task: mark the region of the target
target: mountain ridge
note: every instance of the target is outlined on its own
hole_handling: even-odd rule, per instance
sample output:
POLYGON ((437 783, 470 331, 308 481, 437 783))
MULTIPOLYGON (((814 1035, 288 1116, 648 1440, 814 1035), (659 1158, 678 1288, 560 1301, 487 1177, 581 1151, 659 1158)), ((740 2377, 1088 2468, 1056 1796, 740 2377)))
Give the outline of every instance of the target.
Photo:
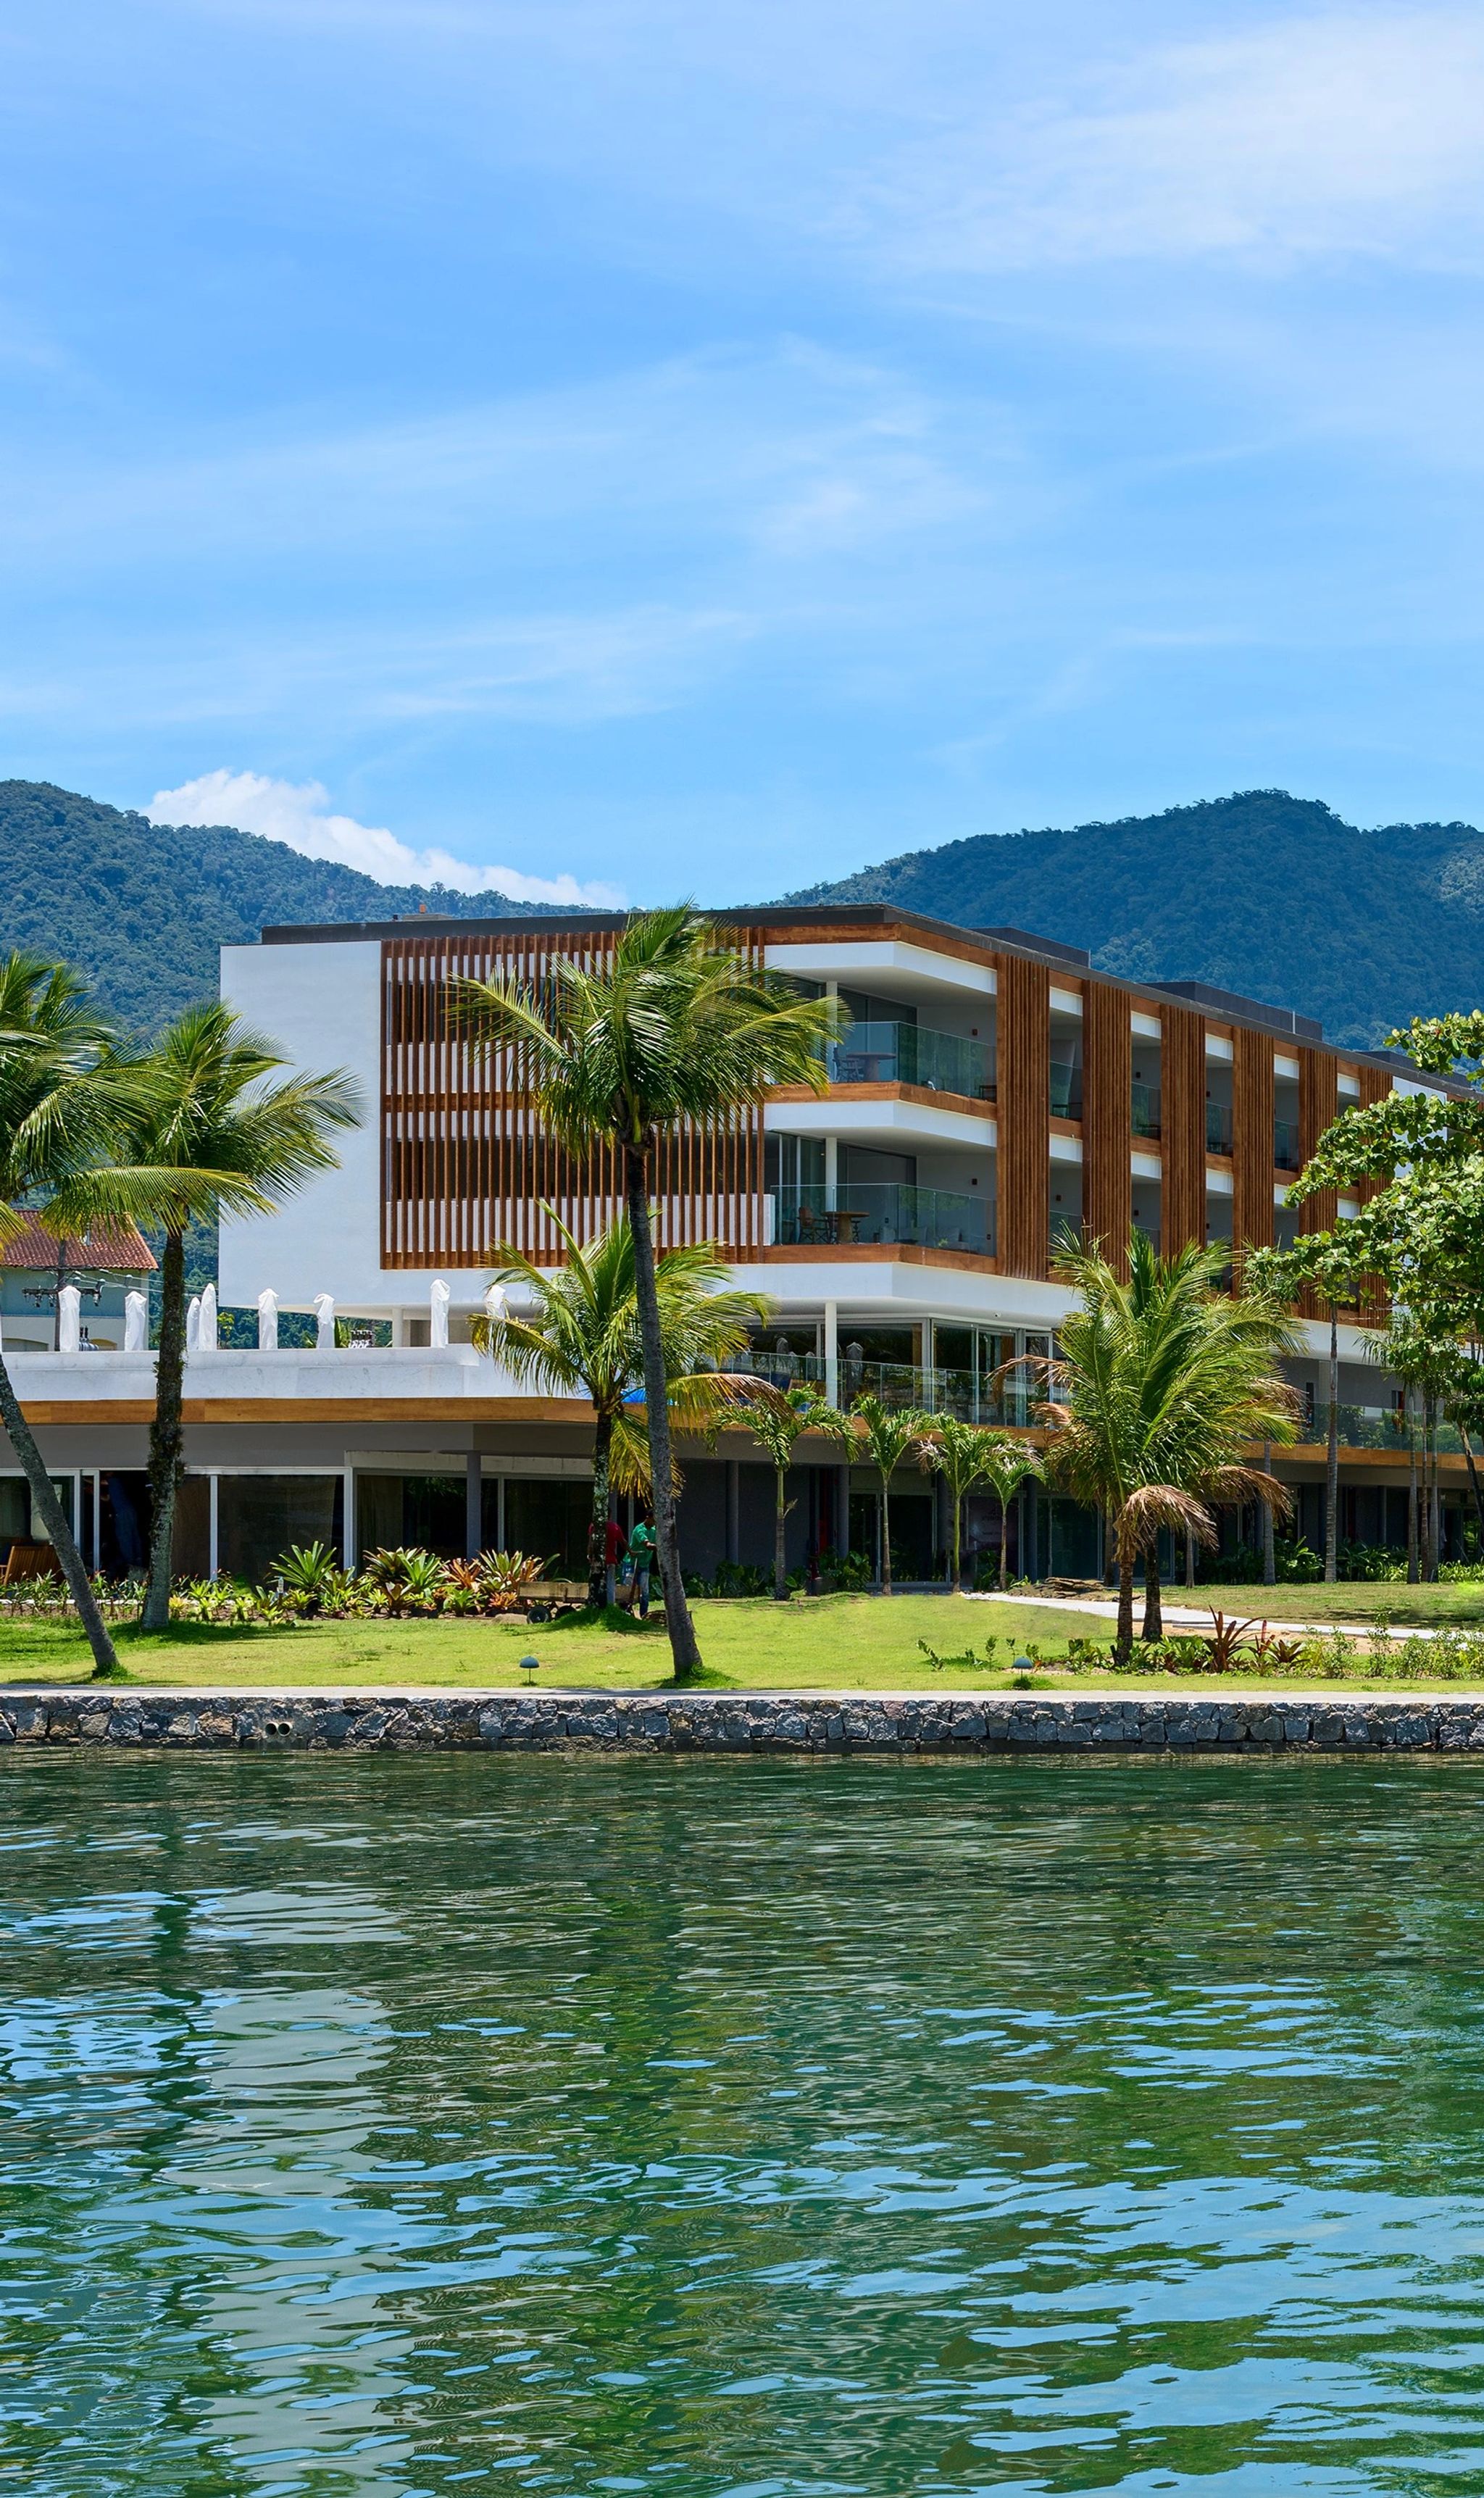
POLYGON ((966 926, 1012 925, 1087 948, 1096 968, 1135 980, 1195 979, 1317 1017, 1333 1041, 1372 1046, 1411 1016, 1484 1004, 1484 831, 1461 822, 1356 827, 1323 803, 1278 789, 1254 789, 1136 817, 1065 827, 973 835, 935 849, 906 851, 851 875, 795 890, 788 902, 880 901, 966 926))

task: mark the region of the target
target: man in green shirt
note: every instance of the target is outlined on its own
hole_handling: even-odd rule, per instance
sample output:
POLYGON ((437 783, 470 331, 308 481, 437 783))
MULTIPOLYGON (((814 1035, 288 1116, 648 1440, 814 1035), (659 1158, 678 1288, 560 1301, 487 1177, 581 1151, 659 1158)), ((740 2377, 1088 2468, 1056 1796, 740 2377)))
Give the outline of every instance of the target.
POLYGON ((651 1526, 642 1517, 636 1521, 628 1541, 625 1563, 625 1572, 631 1608, 637 1603, 640 1619, 647 1621, 650 1597, 650 1580, 655 1554, 655 1540, 651 1526))

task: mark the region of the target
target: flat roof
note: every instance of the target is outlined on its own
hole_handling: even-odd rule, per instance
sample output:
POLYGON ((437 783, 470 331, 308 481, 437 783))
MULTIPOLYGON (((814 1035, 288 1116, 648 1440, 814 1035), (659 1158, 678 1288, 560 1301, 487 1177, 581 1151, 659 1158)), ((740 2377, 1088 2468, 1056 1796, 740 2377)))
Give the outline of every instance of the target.
MULTIPOLYGON (((774 931, 823 929, 856 932, 897 930, 977 946, 986 953, 1010 953, 1044 963, 1050 971, 1089 977, 1155 1007, 1167 998, 1222 1023, 1231 1023, 1324 1048, 1332 1054, 1396 1071, 1405 1068, 1417 1081, 1443 1091, 1454 1089, 1448 1080, 1418 1070, 1403 1052, 1327 1041, 1320 1023, 1294 1010, 1221 989, 1197 979, 1137 981, 1096 969, 1084 950, 1012 927, 970 926, 880 903, 822 904, 739 907, 705 912, 703 915, 720 925, 774 931)), ((467 917, 422 912, 379 920, 265 926, 260 933, 264 945, 309 945, 439 937, 586 935, 621 929, 632 914, 620 911, 556 912, 467 917)))

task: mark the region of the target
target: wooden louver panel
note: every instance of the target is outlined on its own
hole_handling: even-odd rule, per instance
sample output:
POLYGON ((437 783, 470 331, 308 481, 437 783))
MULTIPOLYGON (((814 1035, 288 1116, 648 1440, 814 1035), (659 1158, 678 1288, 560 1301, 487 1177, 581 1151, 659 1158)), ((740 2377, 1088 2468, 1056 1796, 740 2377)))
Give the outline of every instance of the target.
POLYGON ((1274 1240, 1275 1134, 1275 1049, 1272 1036, 1239 1026, 1233 1033, 1233 1161, 1234 1165, 1233 1249, 1238 1261, 1244 1248, 1271 1246, 1274 1240))
POLYGON ((1130 1012, 1126 992, 1089 981, 1084 989, 1083 1078, 1084 1224, 1088 1236, 1098 1240, 1118 1275, 1126 1278, 1128 1237, 1132 1220, 1131 1153, 1131 1102, 1132 1057, 1130 1012))
MULTIPOLYGON (((1335 1059, 1322 1052, 1302 1046, 1299 1053, 1300 1076, 1300 1129, 1299 1145, 1301 1165, 1306 1167, 1323 1136, 1339 1112, 1338 1069, 1335 1059)), ((1325 1191, 1308 1199, 1298 1210, 1299 1229, 1306 1233, 1331 1231, 1339 1209, 1335 1192, 1325 1191)), ((1301 1314, 1311 1319, 1322 1315, 1324 1306, 1312 1290, 1306 1290, 1301 1297, 1301 1314)))
POLYGON ((1167 1257, 1191 1244, 1205 1245, 1206 1233, 1206 1095, 1204 1017, 1190 1009, 1165 1003, 1161 1008, 1161 1147, 1162 1159, 1161 1247, 1167 1257))
POLYGON ((997 1230, 999 1265, 1005 1272, 1044 1278, 1048 1268, 1050 1201, 1050 975, 1047 965, 1019 957, 1002 958, 997 969, 997 1060, 996 1078, 998 1187, 997 1230))
MULTIPOLYGON (((612 930, 561 937, 534 923, 518 932, 394 938, 382 944, 382 1265, 389 1269, 489 1268, 507 1243, 546 1265, 560 1265, 567 1252, 548 1205, 581 1242, 610 1224, 621 1201, 621 1174, 612 1147, 575 1156, 550 1133, 534 1104, 527 1055, 521 1048, 482 1054, 449 1028, 449 983, 462 977, 519 979, 540 988, 559 952, 598 971, 613 951, 612 930)), ((653 1176, 656 1238, 661 1248, 712 1239, 730 1256, 754 1256, 764 1241, 761 1116, 749 1108, 702 1129, 685 1128, 661 1140, 653 1176)))

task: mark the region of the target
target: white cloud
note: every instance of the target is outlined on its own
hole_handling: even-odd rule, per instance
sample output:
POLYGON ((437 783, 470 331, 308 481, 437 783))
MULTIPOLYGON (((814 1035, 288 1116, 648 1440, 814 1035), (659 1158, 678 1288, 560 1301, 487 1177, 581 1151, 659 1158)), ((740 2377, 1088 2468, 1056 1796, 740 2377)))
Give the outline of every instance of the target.
POLYGON ((566 873, 553 878, 533 877, 503 865, 474 866, 439 849, 414 850, 386 828, 367 827, 349 816, 329 812, 329 793, 320 783, 294 784, 267 776, 220 768, 155 795, 144 812, 152 820, 178 825, 230 825, 283 843, 308 857, 336 861, 387 884, 442 884, 466 893, 489 891, 519 901, 600 908, 622 907, 624 896, 610 884, 580 881, 566 873))
POLYGON ((1475 13, 1356 11, 1292 16, 1230 36, 1159 46, 1084 78, 1074 89, 1008 112, 959 114, 930 144, 903 146, 859 193, 859 214, 900 262, 967 271, 1219 256, 1268 265, 1336 254, 1476 266, 1484 246, 1484 24, 1475 13))

